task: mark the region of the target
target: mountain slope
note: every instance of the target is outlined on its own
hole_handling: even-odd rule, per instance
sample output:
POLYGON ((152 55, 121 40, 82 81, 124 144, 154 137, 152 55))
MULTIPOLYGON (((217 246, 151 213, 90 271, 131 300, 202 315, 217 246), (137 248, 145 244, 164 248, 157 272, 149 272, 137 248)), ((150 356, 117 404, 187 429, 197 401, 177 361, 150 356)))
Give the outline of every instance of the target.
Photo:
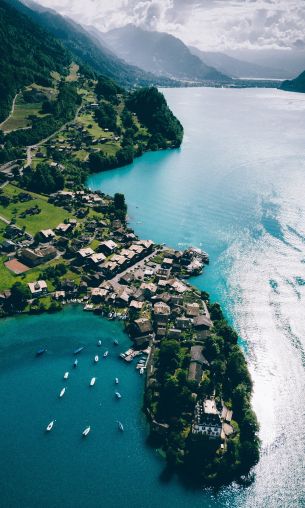
POLYGON ((277 69, 272 69, 267 66, 263 66, 234 58, 223 53, 219 52, 202 51, 194 47, 189 47, 190 51, 201 59, 205 63, 215 68, 219 71, 233 78, 259 78, 280 79, 286 76, 285 70, 277 69))
POLYGON ((305 71, 304 71, 298 76, 292 80, 287 80, 283 82, 280 88, 283 90, 287 91, 291 91, 305 93, 305 71))
POLYGON ((81 65, 87 67, 97 74, 103 74, 115 80, 124 85, 132 85, 136 84, 145 85, 150 83, 163 85, 168 85, 173 84, 168 80, 158 79, 151 74, 128 64, 113 54, 98 40, 91 35, 82 27, 70 19, 62 16, 53 10, 44 8, 29 0, 24 0, 25 5, 16 0, 11 0, 19 10, 31 18, 36 23, 43 27, 61 42, 72 54, 75 61, 81 65))
POLYGON ((14 96, 23 86, 28 85, 34 82, 49 86, 51 82, 50 72, 53 71, 64 72, 65 67, 70 63, 71 59, 66 50, 51 36, 25 16, 18 12, 4 0, 0 0, 0 44, 1 48, 0 71, 0 121, 4 120, 9 113, 14 96))
POLYGON ((183 80, 199 82, 208 80, 221 82, 230 81, 228 77, 219 72, 215 69, 204 64, 197 56, 193 55, 184 43, 180 40, 166 33, 151 31, 147 31, 130 24, 122 28, 114 29, 106 33, 100 34, 100 40, 105 41, 108 46, 119 56, 131 64, 136 65, 141 68, 159 75, 164 75, 169 77, 183 80))

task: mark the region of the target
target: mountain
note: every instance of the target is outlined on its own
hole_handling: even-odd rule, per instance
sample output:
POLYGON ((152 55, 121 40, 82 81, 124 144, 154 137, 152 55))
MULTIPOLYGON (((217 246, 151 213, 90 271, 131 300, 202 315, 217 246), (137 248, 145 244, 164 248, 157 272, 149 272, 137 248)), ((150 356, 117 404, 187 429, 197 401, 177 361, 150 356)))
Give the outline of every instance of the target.
POLYGON ((201 59, 205 63, 213 67, 219 71, 233 78, 252 78, 281 79, 287 77, 287 72, 280 69, 274 69, 267 66, 264 66, 237 59, 220 52, 216 52, 202 51, 194 47, 189 47, 190 51, 201 59))
POLYGON ((172 86, 174 84, 167 79, 157 78, 151 74, 128 64, 115 55, 99 40, 89 33, 81 26, 70 19, 62 16, 53 10, 44 8, 31 0, 24 0, 24 4, 16 0, 10 0, 18 10, 27 16, 58 39, 67 50, 73 55, 73 59, 79 64, 88 68, 96 74, 102 74, 109 77, 126 86, 155 84, 172 86))
POLYGON ((210 81, 227 82, 231 79, 220 72, 202 62, 201 59, 191 53, 189 49, 182 41, 175 37, 166 33, 144 30, 132 24, 129 24, 121 28, 117 28, 105 33, 100 34, 99 39, 108 45, 111 50, 129 63, 158 75, 164 75, 176 79, 195 82, 210 81))
POLYGON ((292 80, 287 80, 283 82, 280 88, 283 90, 290 91, 305 93, 305 71, 303 71, 299 76, 292 80))
POLYGON ((3 0, 0 0, 0 44, 1 48, 0 71, 1 80, 0 83, 0 121, 3 121, 9 114, 14 96, 21 88, 34 82, 47 86, 51 84, 51 71, 56 71, 63 73, 65 68, 69 65, 71 58, 67 51, 53 37, 40 27, 34 23, 27 17, 20 13, 10 4, 3 0))

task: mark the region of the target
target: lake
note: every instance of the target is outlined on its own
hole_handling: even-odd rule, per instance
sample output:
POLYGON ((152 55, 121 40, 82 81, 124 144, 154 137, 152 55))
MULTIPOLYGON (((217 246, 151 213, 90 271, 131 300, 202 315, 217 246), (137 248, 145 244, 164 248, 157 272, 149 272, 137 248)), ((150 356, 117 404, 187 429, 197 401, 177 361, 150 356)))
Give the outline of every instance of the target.
POLYGON ((165 89, 166 99, 185 127, 185 138, 181 149, 147 154, 125 168, 91 176, 89 186, 109 193, 124 192, 128 203, 130 222, 140 236, 181 248, 190 245, 200 246, 209 252, 211 262, 204 274, 193 281, 197 286, 210 292, 212 299, 221 303, 229 320, 237 329, 248 360, 254 383, 253 403, 261 426, 262 454, 251 485, 247 488, 233 485, 219 492, 186 490, 174 479, 163 478, 164 461, 147 444, 147 427, 142 410, 143 379, 133 367, 119 360, 118 353, 130 345, 121 325, 84 312, 77 306, 67 308, 60 314, 12 318, 1 321, 0 392, 2 431, 0 435, 1 507, 105 507, 166 508, 191 506, 195 508, 250 507, 305 507, 304 471, 305 365, 305 200, 305 96, 267 89, 230 90, 226 89, 165 89), (80 345, 86 346, 79 358, 79 366, 73 370, 73 350, 80 345), (109 349, 109 357, 94 365, 93 357, 109 349), (116 375, 120 380, 121 401, 114 398, 116 375), (41 358, 35 358, 35 350, 44 345, 49 350, 41 358), (45 435, 44 428, 52 419, 56 419, 52 433, 45 435), (87 439, 82 439, 81 433, 88 424, 93 429, 87 439), (61 400, 57 395, 66 382, 67 392, 61 400), (88 385, 92 375, 97 377, 96 385, 90 389, 88 385), (123 421, 125 433, 118 432, 117 420, 123 421), (64 383, 63 375, 68 369, 71 377, 64 383), (121 344, 116 348, 112 343, 114 336, 121 344), (102 339, 102 348, 96 347, 97 339, 102 339))

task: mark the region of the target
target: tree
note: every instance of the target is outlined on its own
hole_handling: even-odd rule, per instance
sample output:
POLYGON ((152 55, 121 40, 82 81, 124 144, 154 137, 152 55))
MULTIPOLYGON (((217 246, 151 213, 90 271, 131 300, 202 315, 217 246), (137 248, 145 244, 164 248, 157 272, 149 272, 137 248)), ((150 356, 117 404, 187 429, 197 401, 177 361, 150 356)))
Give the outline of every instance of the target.
POLYGON ((23 311, 27 304, 27 300, 31 298, 31 294, 29 289, 28 286, 20 282, 17 282, 12 286, 11 290, 11 294, 8 300, 9 305, 15 310, 23 311))

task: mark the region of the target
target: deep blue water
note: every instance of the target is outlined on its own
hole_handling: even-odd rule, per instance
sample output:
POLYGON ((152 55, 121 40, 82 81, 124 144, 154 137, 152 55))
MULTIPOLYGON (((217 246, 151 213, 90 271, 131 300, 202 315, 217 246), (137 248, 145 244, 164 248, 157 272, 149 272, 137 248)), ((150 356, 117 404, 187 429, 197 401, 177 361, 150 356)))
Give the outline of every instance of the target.
POLYGON ((146 445, 147 427, 141 410, 143 381, 132 366, 121 362, 111 341, 114 336, 120 339, 120 350, 124 350, 129 343, 119 324, 108 322, 74 307, 56 315, 10 319, 0 322, 0 401, 1 407, 0 462, 1 470, 0 485, 1 507, 122 507, 149 508, 186 507, 305 507, 304 469, 305 335, 304 299, 305 295, 305 163, 305 96, 269 90, 180 89, 164 91, 169 103, 185 127, 185 140, 180 150, 147 154, 129 167, 91 177, 89 185, 111 193, 118 191, 126 193, 131 223, 141 236, 181 247, 191 244, 202 247, 210 253, 211 263, 203 276, 194 280, 224 306, 227 315, 237 328, 244 344, 255 386, 253 401, 261 426, 262 454, 251 486, 244 488, 234 485, 217 494, 186 490, 174 479, 168 481, 161 477, 164 465, 161 458, 146 445), (109 348, 111 355, 97 365, 92 364, 98 338, 103 340, 102 351, 109 348), (88 345, 79 358, 79 368, 72 372, 73 356, 71 352, 79 343, 88 345), (65 396, 60 401, 57 396, 64 383, 62 377, 66 369, 71 371, 65 396), (114 399, 114 376, 120 377, 121 402, 114 399), (46 355, 38 359, 34 358, 34 351, 45 343, 49 349, 46 355), (53 432, 46 436, 43 431, 48 422, 55 417, 56 422, 53 432), (81 431, 90 423, 92 431, 86 440, 81 439, 81 431), (116 419, 123 421, 126 431, 121 435, 116 428, 116 419), (96 386, 89 390, 89 380, 96 373, 96 386))

